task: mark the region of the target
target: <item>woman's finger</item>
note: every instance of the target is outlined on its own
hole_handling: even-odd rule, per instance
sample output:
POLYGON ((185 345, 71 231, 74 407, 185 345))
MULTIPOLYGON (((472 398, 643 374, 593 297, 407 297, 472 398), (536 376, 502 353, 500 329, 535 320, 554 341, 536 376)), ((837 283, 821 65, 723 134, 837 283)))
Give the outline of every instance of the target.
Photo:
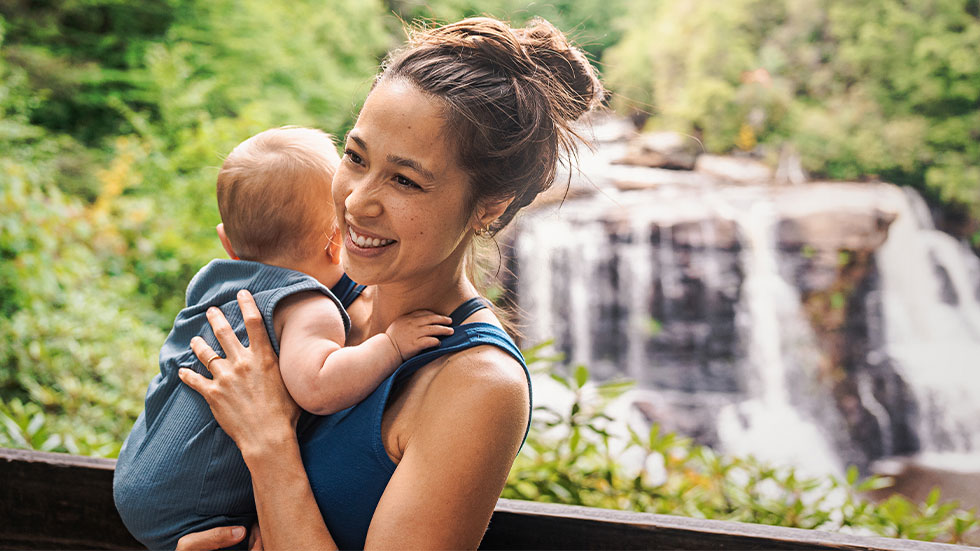
POLYGON ((203 396, 207 400, 212 389, 215 384, 212 380, 207 378, 200 374, 188 368, 180 368, 178 371, 178 376, 183 382, 203 396))
POLYGON ((244 348, 237 336, 220 309, 216 307, 210 307, 207 311, 206 315, 213 332, 223 350, 225 351, 227 359, 233 360, 238 357, 238 351, 244 348))
POLYGON ((229 526, 225 527, 218 527, 203 531, 184 535, 179 539, 176 547, 177 551, 209 551, 216 550, 228 547, 240 541, 244 538, 246 531, 243 526, 229 526))
POLYGON ((191 348, 198 360, 210 371, 210 367, 209 362, 213 362, 215 358, 220 358, 220 355, 215 352, 212 347, 208 345, 204 339, 199 336, 194 336, 190 342, 191 348))
POLYGON ((243 318, 244 323, 249 340, 249 346, 252 350, 253 354, 260 351, 265 351, 260 349, 268 348, 270 352, 272 349, 262 316, 252 296, 249 291, 243 289, 238 292, 238 302, 243 318))

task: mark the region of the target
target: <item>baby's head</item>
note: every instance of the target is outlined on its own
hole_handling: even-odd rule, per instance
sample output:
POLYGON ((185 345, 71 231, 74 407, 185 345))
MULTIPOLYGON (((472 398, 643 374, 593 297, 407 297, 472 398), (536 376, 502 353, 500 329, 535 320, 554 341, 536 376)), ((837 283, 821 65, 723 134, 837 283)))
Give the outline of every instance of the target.
POLYGON ((228 247, 233 248, 233 257, 278 265, 302 264, 316 254, 322 253, 330 238, 335 224, 335 215, 331 195, 331 181, 340 160, 331 137, 320 130, 297 127, 283 127, 264 131, 242 142, 225 159, 217 178, 217 199, 228 247))

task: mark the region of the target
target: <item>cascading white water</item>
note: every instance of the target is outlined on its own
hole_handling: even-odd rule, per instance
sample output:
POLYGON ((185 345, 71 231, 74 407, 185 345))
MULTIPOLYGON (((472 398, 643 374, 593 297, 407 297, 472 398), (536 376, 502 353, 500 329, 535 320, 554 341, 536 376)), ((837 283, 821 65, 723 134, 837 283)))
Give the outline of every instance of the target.
POLYGON ((980 464, 980 305, 977 295, 980 282, 980 260, 963 244, 934 228, 923 199, 912 190, 894 193, 893 204, 898 216, 891 226, 888 239, 876 254, 881 274, 881 294, 884 336, 883 352, 911 387, 919 408, 917 429, 923 452, 974 452, 975 467, 980 464))
POLYGON ((805 324, 801 310, 799 293, 781 274, 778 265, 775 230, 778 214, 771 198, 762 193, 747 209, 732 209, 744 237, 746 248, 742 257, 745 273, 742 285, 742 314, 748 346, 747 364, 756 381, 757 392, 750 399, 723 408, 718 417, 719 437, 723 450, 741 456, 753 455, 770 463, 795 465, 812 473, 843 473, 843 465, 818 425, 799 407, 792 402, 788 386, 788 377, 814 377, 814 372, 798 354, 800 348, 810 351, 810 358, 817 357, 812 332, 805 324), (796 355, 786 351, 795 348, 796 355))
POLYGON ((717 430, 717 445, 728 451, 780 463, 792 462, 815 472, 838 472, 841 467, 816 422, 802 409, 794 408, 787 378, 815 377, 812 369, 801 358, 800 349, 812 350, 812 336, 800 311, 798 293, 780 276, 774 243, 775 210, 759 190, 691 187, 644 192, 610 193, 585 201, 568 201, 557 213, 549 211, 523 219, 515 244, 517 273, 516 292, 524 319, 525 342, 530 345, 553 337, 570 364, 583 363, 605 378, 618 375, 635 379, 651 403, 682 403, 707 399, 716 406, 694 413, 717 430), (731 254, 726 267, 719 256, 716 220, 734 219, 745 250, 731 254), (727 325, 745 345, 721 354, 725 361, 699 359, 697 355, 727 325), (695 219, 701 249, 679 246, 675 226, 695 219), (684 348, 686 339, 696 339, 693 357, 659 356, 660 343, 672 342, 684 348), (699 273, 704 288, 694 298, 680 280, 699 273), (696 319, 718 317, 717 304, 727 298, 735 305, 725 320, 696 319), (602 354, 609 344, 622 343, 621 355, 602 354), (723 385, 709 380, 714 372, 731 381, 723 385), (739 271, 745 271, 741 298, 737 292, 739 271))

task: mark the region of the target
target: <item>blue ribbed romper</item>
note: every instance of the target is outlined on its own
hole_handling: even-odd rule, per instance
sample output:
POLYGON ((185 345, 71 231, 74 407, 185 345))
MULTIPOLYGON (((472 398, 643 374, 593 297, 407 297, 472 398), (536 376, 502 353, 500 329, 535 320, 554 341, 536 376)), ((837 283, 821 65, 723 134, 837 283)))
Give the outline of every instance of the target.
MULTIPOLYGON (((342 304, 334 294, 312 277, 296 271, 254 262, 235 260, 214 260, 199 271, 187 286, 186 307, 179 313, 160 353, 160 373, 150 383, 145 402, 145 410, 138 418, 119 455, 113 481, 114 500, 124 523, 136 539, 151 549, 173 549, 179 537, 187 533, 225 525, 251 525, 256 515, 249 472, 236 445, 218 425, 202 396, 181 382, 177 375, 179 367, 188 367, 209 376, 190 348, 190 339, 199 334, 215 351, 224 356, 204 313, 211 306, 219 306, 241 342, 247 345, 248 341, 236 297, 239 290, 248 289, 254 296, 276 354, 280 350, 273 326, 273 313, 279 301, 298 292, 319 291, 337 303, 347 332, 351 324, 342 304)), ((334 288, 351 302, 362 289, 345 276, 334 288)))
POLYGON ((332 415, 316 418, 311 426, 300 434, 300 443, 303 460, 315 498, 331 535, 341 549, 363 549, 368 528, 376 507, 396 467, 386 453, 381 436, 381 423, 384 410, 393 389, 402 384, 419 369, 438 357, 481 345, 497 346, 509 354, 523 366, 530 387, 530 378, 523 356, 508 335, 495 325, 482 322, 460 324, 471 314, 486 307, 482 299, 473 298, 452 312, 454 334, 442 339, 439 346, 424 351, 405 362, 362 402, 332 415))

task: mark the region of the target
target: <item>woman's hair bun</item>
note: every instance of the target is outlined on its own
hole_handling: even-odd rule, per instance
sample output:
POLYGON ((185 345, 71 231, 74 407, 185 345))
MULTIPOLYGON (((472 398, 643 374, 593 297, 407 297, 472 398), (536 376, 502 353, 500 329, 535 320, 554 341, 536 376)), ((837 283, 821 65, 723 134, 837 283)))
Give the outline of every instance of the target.
POLYGON ((563 33, 543 18, 533 18, 524 28, 512 28, 506 23, 487 17, 471 17, 455 23, 432 29, 417 29, 410 35, 410 46, 434 45, 455 47, 466 57, 479 56, 498 71, 505 71, 515 78, 531 79, 546 86, 556 115, 570 122, 602 103, 605 91, 593 68, 582 51, 571 45, 563 33))
POLYGON ((523 28, 514 30, 515 34, 529 57, 539 69, 533 77, 550 77, 556 86, 556 98, 555 107, 566 120, 573 121, 600 104, 604 98, 604 89, 593 68, 583 52, 570 44, 563 33, 546 20, 539 18, 534 18, 523 28))

